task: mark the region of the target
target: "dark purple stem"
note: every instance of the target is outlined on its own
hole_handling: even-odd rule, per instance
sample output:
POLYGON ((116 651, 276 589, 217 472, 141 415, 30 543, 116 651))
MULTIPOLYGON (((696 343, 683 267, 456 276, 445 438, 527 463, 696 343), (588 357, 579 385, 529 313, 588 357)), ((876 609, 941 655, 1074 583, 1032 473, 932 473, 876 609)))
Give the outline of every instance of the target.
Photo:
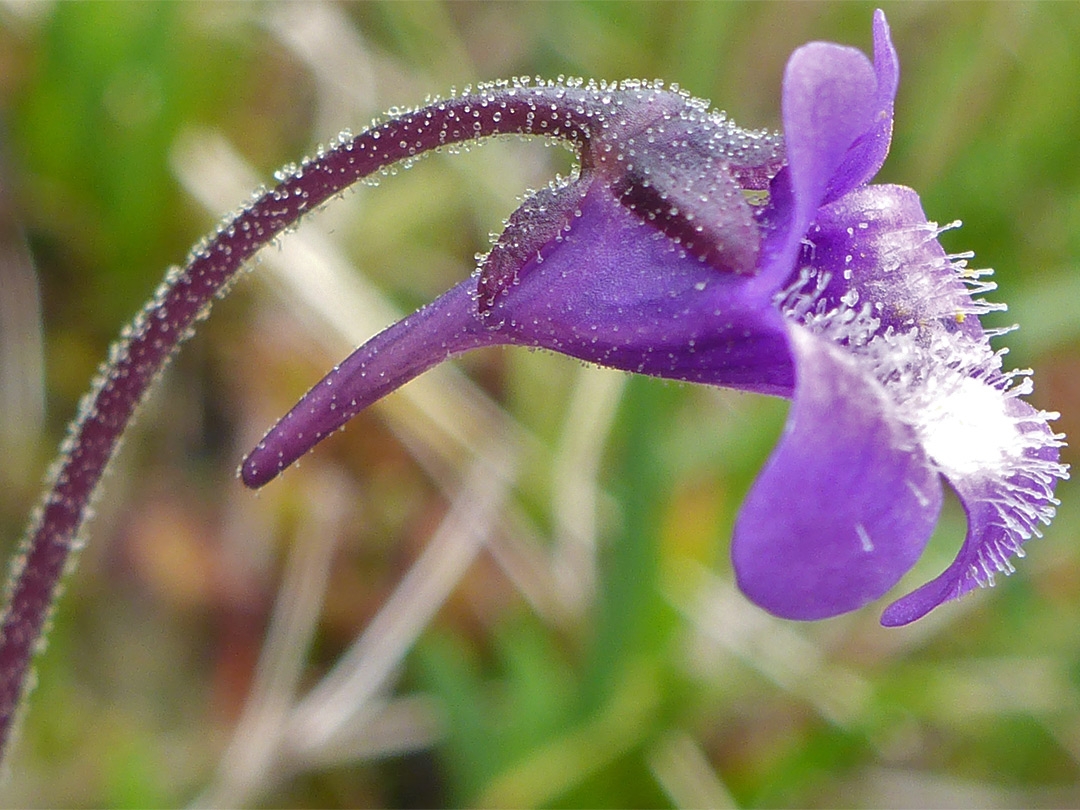
POLYGON ((27 671, 50 611, 98 483, 139 401, 179 344, 185 340, 248 258, 286 228, 354 182, 389 165, 444 145, 502 133, 541 135, 570 140, 580 147, 591 138, 598 106, 599 90, 543 85, 492 88, 454 98, 398 116, 338 144, 265 193, 192 252, 186 265, 169 273, 162 287, 112 349, 107 363, 84 400, 66 438, 55 471, 9 572, 0 638, 0 753, 1 757, 23 694, 27 671))

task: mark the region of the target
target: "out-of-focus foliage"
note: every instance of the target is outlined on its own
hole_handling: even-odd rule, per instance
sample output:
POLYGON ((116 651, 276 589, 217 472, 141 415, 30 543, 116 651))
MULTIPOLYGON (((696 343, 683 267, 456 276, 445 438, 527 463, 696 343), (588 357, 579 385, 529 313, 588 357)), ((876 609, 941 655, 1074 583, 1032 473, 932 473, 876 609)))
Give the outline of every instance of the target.
MULTIPOLYGON (((564 358, 520 351, 486 351, 462 360, 474 401, 497 404, 458 440, 449 404, 464 379, 436 382, 426 411, 401 392, 357 420, 257 497, 232 475, 244 449, 343 353, 327 313, 270 284, 270 253, 176 358, 109 474, 77 571, 68 581, 0 796, 17 806, 172 806, 196 801, 284 806, 534 805, 539 806, 1074 806, 1080 803, 1080 499, 1064 484, 1060 517, 1008 582, 898 631, 878 628, 876 609, 808 626, 762 615, 733 592, 726 549, 735 510, 783 424, 785 403, 585 369, 564 358), (434 536, 455 543, 475 528, 488 542, 440 606, 408 593, 396 603, 412 615, 435 612, 401 659, 367 649, 357 679, 387 660, 389 678, 342 737, 320 739, 317 724, 278 725, 374 619, 434 536), (514 457, 509 487, 470 490, 469 473, 491 444, 514 457), (282 649, 263 646, 275 607, 294 622, 282 649), (465 520, 444 520, 456 503, 465 520)), ((64 425, 113 336, 193 242, 247 190, 208 210, 187 190, 200 144, 225 143, 264 180, 348 126, 356 132, 381 111, 479 80, 518 75, 663 78, 711 100, 744 126, 778 127, 780 72, 791 49, 814 38, 870 47, 870 4, 31 4, 0 2, 0 325, 0 439, 4 440, 0 518, 6 550, 14 546, 64 425), (34 273, 40 289, 42 352, 36 346, 34 273), (32 392, 44 392, 44 421, 32 392)), ((916 187, 932 220, 966 222, 944 242, 992 267, 1021 331, 1008 337, 1011 364, 1037 368, 1035 404, 1062 411, 1061 429, 1080 437, 1080 159, 1080 17, 1074 4, 908 4, 886 5, 902 67, 894 149, 879 179, 916 187)), ((564 151, 512 140, 433 159, 336 202, 282 243, 313 233, 357 268, 343 275, 402 311, 419 305, 468 273, 520 193, 570 166, 564 151)), ((924 582, 949 561, 963 533, 963 514, 950 502, 933 546, 909 581, 924 582)), ((356 705, 323 700, 330 717, 347 717, 356 705)), ((199 184, 225 183, 226 160, 199 184)))

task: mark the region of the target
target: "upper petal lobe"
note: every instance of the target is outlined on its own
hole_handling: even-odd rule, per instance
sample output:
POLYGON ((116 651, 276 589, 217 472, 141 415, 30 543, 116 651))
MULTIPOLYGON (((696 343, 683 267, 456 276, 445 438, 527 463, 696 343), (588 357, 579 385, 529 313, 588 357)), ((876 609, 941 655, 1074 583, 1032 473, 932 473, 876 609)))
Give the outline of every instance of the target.
POLYGON ((766 217, 766 227, 770 231, 763 253, 762 281, 776 287, 782 285, 791 271, 801 241, 844 163, 853 144, 873 127, 878 107, 878 81, 873 67, 865 55, 857 49, 824 42, 812 42, 796 50, 789 60, 784 74, 782 103, 787 165, 774 179, 772 186, 772 206, 766 217))

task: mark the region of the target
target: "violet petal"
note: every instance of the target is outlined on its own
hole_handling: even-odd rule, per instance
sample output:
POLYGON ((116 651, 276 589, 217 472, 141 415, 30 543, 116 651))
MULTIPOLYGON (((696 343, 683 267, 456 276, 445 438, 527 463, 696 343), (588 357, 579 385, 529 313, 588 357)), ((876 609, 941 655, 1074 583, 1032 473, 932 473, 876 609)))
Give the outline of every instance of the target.
POLYGON ((788 423, 779 444, 752 487, 740 511, 734 531, 732 557, 738 584, 745 594, 764 609, 782 617, 803 620, 825 618, 853 610, 882 595, 910 569, 920 555, 935 525, 942 500, 941 484, 909 427, 895 417, 891 400, 878 382, 864 373, 863 366, 842 349, 800 327, 790 327, 790 341, 797 365, 796 388, 788 423))
POLYGON ((776 192, 771 217, 773 231, 765 245, 761 283, 781 286, 789 273, 801 240, 826 195, 829 186, 856 139, 872 128, 877 110, 878 81, 870 61, 857 49, 825 42, 812 42, 797 49, 788 60, 783 82, 782 107, 788 166, 774 179, 773 188, 785 183, 790 185, 790 193, 776 192))
POLYGON ((883 164, 889 150, 893 125, 894 102, 899 80, 899 60, 891 39, 888 24, 882 11, 878 9, 874 18, 874 69, 877 85, 874 104, 875 108, 872 125, 854 143, 844 161, 830 181, 826 201, 834 200, 851 190, 871 180, 883 164))

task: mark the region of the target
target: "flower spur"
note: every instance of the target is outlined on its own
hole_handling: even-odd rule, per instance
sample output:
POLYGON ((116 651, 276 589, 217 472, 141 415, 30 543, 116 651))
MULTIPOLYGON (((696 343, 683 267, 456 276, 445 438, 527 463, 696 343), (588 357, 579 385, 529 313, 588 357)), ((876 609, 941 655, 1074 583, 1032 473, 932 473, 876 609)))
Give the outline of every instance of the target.
MULTIPOLYGON (((883 595, 916 563, 938 519, 944 475, 969 513, 969 533, 955 562, 939 577, 886 609, 883 623, 905 624, 1011 567, 1009 558, 1054 515, 1054 482, 1066 475, 1048 419, 1019 398, 1031 389, 1026 373, 1004 373, 978 317, 994 307, 972 296, 993 289, 960 258, 946 255, 913 190, 869 183, 888 153, 899 68, 883 13, 875 15, 873 64, 857 49, 811 42, 792 54, 783 82, 784 139, 739 129, 704 103, 652 84, 495 86, 452 102, 476 128, 503 115, 535 119, 531 129, 574 140, 582 158, 578 175, 534 194, 514 213, 475 275, 362 346, 308 393, 243 462, 246 484, 259 487, 366 406, 452 354, 498 343, 539 347, 632 372, 790 397, 793 402, 784 436, 740 509, 731 549, 738 583, 751 600, 781 617, 812 620, 851 611, 883 595)), ((448 130, 445 101, 416 113, 402 131, 420 147, 439 144, 448 130)))

